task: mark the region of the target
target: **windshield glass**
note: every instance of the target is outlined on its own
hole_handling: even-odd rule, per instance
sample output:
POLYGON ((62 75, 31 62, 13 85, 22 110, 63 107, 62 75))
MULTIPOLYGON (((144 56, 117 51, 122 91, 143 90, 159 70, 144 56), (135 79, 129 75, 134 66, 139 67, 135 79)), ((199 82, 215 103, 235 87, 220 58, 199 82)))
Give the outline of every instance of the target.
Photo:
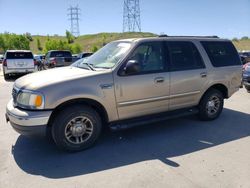
POLYGON ((78 60, 80 61, 75 62, 72 66, 77 66, 75 67, 83 68, 87 66, 83 64, 88 64, 92 66, 94 68, 111 68, 115 66, 125 55, 131 46, 131 43, 129 42, 111 42, 102 48, 91 56, 87 58, 82 59, 82 61, 78 60))

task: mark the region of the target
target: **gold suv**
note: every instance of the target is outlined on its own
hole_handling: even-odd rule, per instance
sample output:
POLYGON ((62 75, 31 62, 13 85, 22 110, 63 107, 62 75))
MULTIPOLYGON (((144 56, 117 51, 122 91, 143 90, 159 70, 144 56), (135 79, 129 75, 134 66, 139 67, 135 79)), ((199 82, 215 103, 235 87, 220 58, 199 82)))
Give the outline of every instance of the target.
POLYGON ((93 145, 100 135, 103 126, 108 126, 114 130, 122 129, 166 119, 192 114, 197 114, 201 120, 214 120, 221 114, 223 107, 223 101, 239 90, 241 84, 242 70, 241 62, 237 52, 231 41, 214 37, 173 37, 163 36, 161 37, 120 40, 109 43, 90 57, 77 61, 71 66, 38 72, 22 77, 15 82, 12 93, 13 97, 7 106, 6 118, 16 131, 24 135, 42 135, 51 134, 57 146, 65 150, 76 151, 82 150, 93 145))

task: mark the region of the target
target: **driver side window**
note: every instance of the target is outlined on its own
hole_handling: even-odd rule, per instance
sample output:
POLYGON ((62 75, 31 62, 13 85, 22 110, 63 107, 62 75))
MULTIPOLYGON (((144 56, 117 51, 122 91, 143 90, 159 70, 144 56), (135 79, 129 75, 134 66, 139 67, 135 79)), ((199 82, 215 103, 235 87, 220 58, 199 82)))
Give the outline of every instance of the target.
POLYGON ((164 70, 164 52, 162 43, 157 41, 158 42, 154 42, 144 43, 137 47, 134 51, 129 59, 130 60, 135 60, 139 63, 140 69, 139 73, 149 73, 160 72, 164 70))

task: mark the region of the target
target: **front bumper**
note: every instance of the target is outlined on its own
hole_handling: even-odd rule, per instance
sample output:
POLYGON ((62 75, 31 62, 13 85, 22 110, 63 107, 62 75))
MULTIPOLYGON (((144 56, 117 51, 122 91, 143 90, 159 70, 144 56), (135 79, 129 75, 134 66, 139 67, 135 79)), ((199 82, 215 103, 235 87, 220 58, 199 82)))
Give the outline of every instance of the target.
POLYGON ((7 104, 6 111, 6 119, 7 123, 9 121, 13 128, 19 133, 23 135, 30 136, 46 136, 46 131, 48 122, 52 111, 31 111, 19 109, 14 107, 13 103, 13 99, 7 104))

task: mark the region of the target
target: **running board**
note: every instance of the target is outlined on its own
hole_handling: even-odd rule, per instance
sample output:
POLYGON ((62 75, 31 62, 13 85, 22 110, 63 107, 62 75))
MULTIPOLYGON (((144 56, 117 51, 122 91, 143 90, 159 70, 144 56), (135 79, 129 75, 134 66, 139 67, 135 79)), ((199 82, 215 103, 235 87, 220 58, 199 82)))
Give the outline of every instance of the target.
POLYGON ((171 111, 153 115, 130 119, 113 122, 109 125, 111 130, 113 131, 117 131, 126 129, 130 128, 147 124, 155 123, 156 122, 163 121, 176 118, 192 115, 197 114, 199 111, 197 107, 192 107, 194 108, 189 108, 178 110, 171 111))

